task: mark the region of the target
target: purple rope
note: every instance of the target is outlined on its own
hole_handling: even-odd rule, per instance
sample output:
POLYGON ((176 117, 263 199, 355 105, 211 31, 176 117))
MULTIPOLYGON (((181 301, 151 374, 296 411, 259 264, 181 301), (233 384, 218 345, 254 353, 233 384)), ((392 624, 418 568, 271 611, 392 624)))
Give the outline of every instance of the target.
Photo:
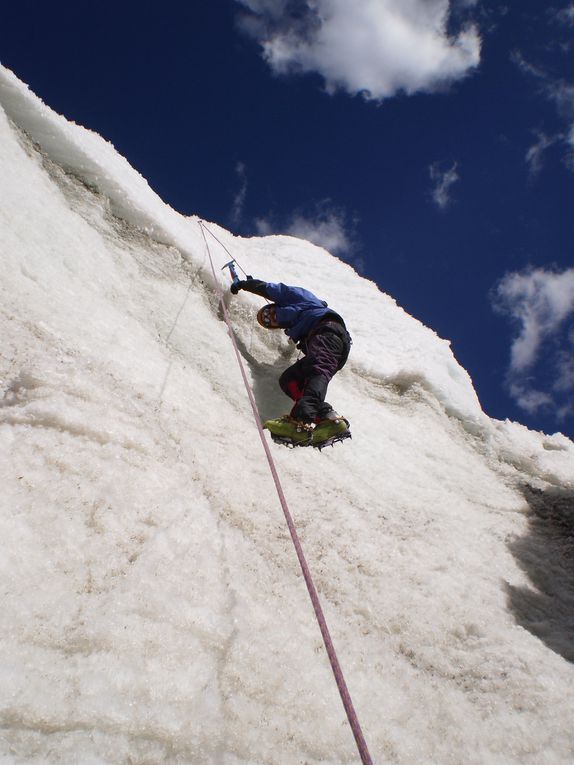
MULTIPOLYGON (((340 695, 363 765, 372 765, 372 760, 355 711, 331 637, 315 586, 289 509, 269 446, 264 434, 259 413, 251 387, 248 380, 219 282, 217 278, 209 247, 204 232, 204 223, 199 221, 210 262, 217 291, 241 373, 251 406, 259 434, 295 549, 320 629, 331 666, 340 695)), ((208 232, 213 236, 206 226, 208 232)))

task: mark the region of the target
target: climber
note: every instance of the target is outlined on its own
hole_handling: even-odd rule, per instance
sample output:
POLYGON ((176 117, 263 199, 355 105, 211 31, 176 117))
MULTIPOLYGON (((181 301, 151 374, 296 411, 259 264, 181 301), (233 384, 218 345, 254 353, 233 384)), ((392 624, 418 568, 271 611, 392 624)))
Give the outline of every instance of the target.
POLYGON ((325 400, 328 384, 335 373, 343 367, 347 360, 352 342, 342 317, 308 290, 279 283, 268 283, 248 276, 245 280, 234 281, 230 289, 235 296, 240 289, 250 292, 274 302, 261 307, 257 315, 258 324, 267 329, 284 329, 285 333, 305 355, 282 373, 279 380, 280 387, 295 403, 288 415, 266 421, 263 427, 269 430, 274 440, 289 446, 314 446, 319 448, 350 437, 349 422, 335 412, 325 400))

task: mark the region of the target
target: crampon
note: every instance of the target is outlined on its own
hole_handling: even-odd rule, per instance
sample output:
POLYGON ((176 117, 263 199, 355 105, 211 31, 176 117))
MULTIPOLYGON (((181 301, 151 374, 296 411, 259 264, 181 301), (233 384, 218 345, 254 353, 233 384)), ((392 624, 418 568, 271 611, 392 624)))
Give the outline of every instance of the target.
POLYGON ((288 448, 312 447, 320 451, 327 446, 333 446, 337 443, 352 438, 351 431, 347 431, 340 434, 335 435, 318 443, 313 443, 311 438, 305 441, 295 442, 288 438, 270 434, 273 441, 288 448))

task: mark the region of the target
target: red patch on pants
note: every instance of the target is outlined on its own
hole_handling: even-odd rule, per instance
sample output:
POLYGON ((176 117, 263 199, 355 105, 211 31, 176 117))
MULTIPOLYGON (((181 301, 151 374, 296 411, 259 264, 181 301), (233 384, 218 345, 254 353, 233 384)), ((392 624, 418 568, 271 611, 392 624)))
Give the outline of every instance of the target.
POLYGON ((295 401, 300 400, 304 392, 304 388, 299 386, 296 380, 292 380, 287 383, 286 388, 289 396, 295 401))

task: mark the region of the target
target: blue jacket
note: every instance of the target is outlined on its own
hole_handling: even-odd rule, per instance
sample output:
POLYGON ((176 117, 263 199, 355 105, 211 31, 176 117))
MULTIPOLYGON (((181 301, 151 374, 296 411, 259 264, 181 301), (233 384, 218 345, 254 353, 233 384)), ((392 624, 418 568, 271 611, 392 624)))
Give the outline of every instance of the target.
POLYGON ((333 320, 345 325, 341 316, 328 307, 327 302, 321 300, 312 293, 304 288, 286 285, 282 283, 264 283, 266 296, 275 303, 277 320, 284 329, 285 333, 296 343, 306 336, 317 322, 327 316, 332 316, 333 320))

